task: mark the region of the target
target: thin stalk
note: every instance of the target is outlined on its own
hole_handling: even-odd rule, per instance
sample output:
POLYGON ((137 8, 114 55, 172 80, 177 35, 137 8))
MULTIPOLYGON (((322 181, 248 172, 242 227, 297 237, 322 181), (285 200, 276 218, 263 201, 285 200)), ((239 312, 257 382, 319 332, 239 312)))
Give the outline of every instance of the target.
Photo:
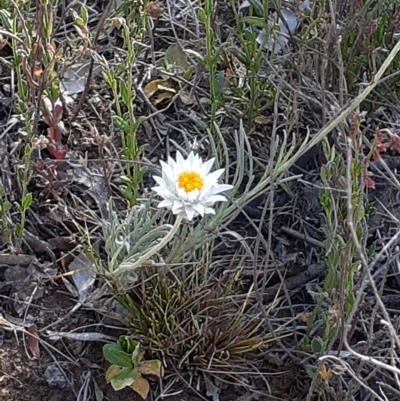
POLYGON ((136 262, 132 263, 121 264, 119 268, 115 270, 115 275, 119 275, 126 272, 134 270, 143 264, 148 260, 155 254, 168 244, 171 239, 173 238, 180 226, 183 219, 183 215, 178 215, 174 225, 168 233, 162 240, 143 255, 139 258, 136 262))

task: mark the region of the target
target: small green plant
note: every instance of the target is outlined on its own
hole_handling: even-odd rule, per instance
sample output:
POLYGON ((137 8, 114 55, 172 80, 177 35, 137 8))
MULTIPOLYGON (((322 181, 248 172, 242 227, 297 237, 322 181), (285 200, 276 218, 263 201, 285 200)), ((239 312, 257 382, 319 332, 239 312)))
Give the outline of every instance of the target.
POLYGON ((206 53, 202 60, 208 71, 209 75, 210 99, 211 106, 210 127, 211 132, 214 132, 214 128, 213 124, 215 120, 218 108, 224 105, 224 97, 222 92, 222 88, 224 79, 224 71, 217 71, 218 62, 223 50, 223 44, 217 46, 217 40, 215 30, 215 23, 216 3, 212 0, 205 0, 204 7, 199 10, 199 19, 204 24, 206 39, 206 53))
POLYGON ((245 71, 243 85, 238 85, 234 80, 230 86, 233 95, 243 104, 246 123, 250 126, 254 123, 263 123, 266 119, 263 115, 272 106, 275 95, 275 91, 268 78, 268 70, 265 59, 274 55, 267 55, 264 47, 270 37, 271 31, 271 25, 267 22, 270 16, 269 10, 266 2, 255 0, 250 1, 251 5, 249 9, 250 15, 246 16, 240 15, 236 7, 235 2, 231 0, 231 6, 235 13, 236 27, 235 35, 240 44, 240 51, 236 51, 239 66, 236 70, 236 75, 241 69, 245 71), (261 44, 259 41, 259 34, 262 29, 265 33, 264 39, 261 44))
POLYGON ((19 132, 24 140, 23 158, 18 170, 19 185, 21 192, 21 202, 19 207, 20 221, 14 228, 17 239, 16 252, 21 252, 22 242, 26 218, 26 214, 32 203, 32 194, 28 191, 31 175, 31 159, 33 148, 31 144, 37 142, 37 131, 39 121, 42 115, 49 128, 49 138, 44 145, 55 159, 64 159, 68 148, 61 143, 61 136, 58 125, 61 120, 63 108, 61 103, 60 84, 56 71, 58 63, 62 61, 62 52, 56 50, 53 39, 54 19, 54 10, 58 2, 39 1, 36 8, 36 18, 25 20, 22 16, 31 14, 30 2, 14 2, 6 9, 0 10, 0 19, 4 27, 3 34, 9 37, 13 56, 12 64, 8 61, 4 60, 16 73, 17 100, 14 111, 18 114, 24 125, 19 132))
POLYGON ((137 163, 143 150, 138 146, 137 137, 137 132, 145 117, 135 117, 134 103, 136 96, 133 79, 135 73, 134 69, 137 58, 144 49, 142 43, 148 27, 148 1, 133 2, 124 1, 120 8, 123 13, 123 17, 110 18, 110 22, 111 26, 117 26, 121 29, 122 37, 124 42, 123 47, 125 54, 122 59, 117 59, 118 66, 110 66, 107 60, 103 57, 98 57, 102 67, 105 80, 111 89, 113 94, 115 105, 113 120, 121 135, 121 139, 124 159, 127 162, 126 167, 126 172, 123 178, 124 183, 121 187, 121 193, 128 201, 130 206, 135 205, 137 201, 139 192, 139 185, 146 171, 146 167, 140 167, 137 163))
MULTIPOLYGON (((353 224, 359 242, 366 235, 363 222, 366 217, 366 211, 367 205, 364 192, 369 180, 365 166, 371 154, 365 157, 362 152, 362 135, 360 129, 360 116, 354 112, 348 137, 342 147, 348 149, 344 154, 337 151, 336 146, 325 139, 322 143, 327 162, 321 169, 321 178, 323 186, 320 192, 320 201, 324 211, 325 221, 324 233, 326 238, 324 259, 326 267, 326 275, 323 287, 317 297, 317 303, 312 313, 307 319, 307 331, 302 341, 303 349, 308 350, 318 357, 324 355, 335 344, 335 348, 341 349, 343 342, 341 335, 346 320, 350 313, 359 306, 355 304, 355 284, 360 265, 360 261, 350 225, 353 224), (321 326, 318 335, 311 336, 311 332, 317 325, 321 326)), ((323 380, 332 375, 326 372, 316 371, 315 367, 310 367, 310 373, 319 375, 319 384, 323 387, 323 380)))
POLYGON ((6 200, 5 195, 4 189, 0 186, 0 232, 2 232, 2 234, 7 243, 10 245, 12 244, 12 233, 10 225, 10 222, 8 218, 8 214, 11 208, 11 203, 6 200))
POLYGON ((146 377, 151 376, 158 378, 163 377, 163 370, 160 360, 143 360, 145 354, 141 349, 140 343, 135 341, 130 336, 121 336, 116 344, 106 344, 103 348, 103 353, 106 360, 112 364, 106 372, 106 379, 107 383, 111 383, 112 387, 117 391, 127 387, 129 387, 140 395, 143 399, 147 398, 150 388, 149 383, 146 377))
MULTIPOLYGON (((364 0, 354 0, 350 8, 349 23, 343 36, 342 45, 342 55, 345 66, 345 72, 348 90, 349 93, 356 94, 361 83, 359 78, 370 80, 381 66, 387 56, 387 52, 391 50, 398 39, 397 35, 400 25, 400 14, 398 6, 395 2, 389 1, 382 1, 378 8, 375 2, 364 0)), ((387 90, 389 87, 393 94, 399 93, 400 87, 400 82, 398 74, 396 74, 399 60, 399 56, 397 56, 395 61, 387 71, 387 75, 391 76, 387 82, 387 86, 383 86, 384 90, 384 96, 387 97, 387 90)))

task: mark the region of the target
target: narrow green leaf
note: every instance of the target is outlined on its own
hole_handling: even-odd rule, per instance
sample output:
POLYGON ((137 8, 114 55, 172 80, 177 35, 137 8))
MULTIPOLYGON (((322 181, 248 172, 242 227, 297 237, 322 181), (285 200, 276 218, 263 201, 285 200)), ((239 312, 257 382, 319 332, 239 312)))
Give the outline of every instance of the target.
POLYGON ((25 197, 22 202, 22 211, 25 212, 28 210, 32 203, 32 194, 30 193, 28 193, 25 197))
POLYGON ((199 9, 198 13, 198 17, 200 21, 204 24, 206 23, 207 19, 207 17, 205 11, 203 9, 199 9))
POLYGON ((18 238, 22 238, 22 235, 23 231, 22 227, 18 222, 15 226, 15 232, 18 238))
POLYGON ((0 21, 2 26, 4 27, 5 31, 13 32, 12 21, 12 20, 10 17, 10 13, 6 10, 0 10, 0 21))
POLYGON ((121 95, 122 99, 124 103, 127 107, 129 106, 132 100, 131 99, 131 95, 125 82, 121 80, 119 83, 121 95))
POLYGON ((242 20, 243 22, 263 28, 267 29, 268 28, 268 24, 266 22, 264 18, 261 18, 249 16, 250 17, 244 17, 242 20))
POLYGON ((225 76, 224 71, 221 71, 217 73, 217 74, 215 82, 216 82, 216 89, 215 87, 216 93, 221 94, 223 93, 223 89, 225 81, 225 76))
POLYGON ((118 343, 123 350, 130 355, 134 352, 137 346, 137 344, 133 339, 128 336, 120 336, 118 342, 118 343))
POLYGON ((192 117, 192 121, 196 124, 196 126, 206 132, 207 132, 208 127, 207 124, 206 124, 198 118, 196 117, 192 117))
POLYGON ((88 13, 86 8, 82 4, 81 9, 81 16, 83 20, 85 25, 87 25, 88 21, 88 13))
POLYGON ((114 122, 117 127, 125 133, 128 134, 130 134, 130 129, 129 125, 122 117, 118 116, 114 116, 114 122))

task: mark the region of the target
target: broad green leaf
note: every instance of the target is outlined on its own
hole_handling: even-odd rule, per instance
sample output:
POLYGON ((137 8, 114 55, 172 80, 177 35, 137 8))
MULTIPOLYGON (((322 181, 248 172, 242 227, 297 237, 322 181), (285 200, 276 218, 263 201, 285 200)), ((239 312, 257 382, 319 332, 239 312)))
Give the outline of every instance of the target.
POLYGON ((1 211, 3 214, 7 212, 11 209, 11 204, 7 201, 5 202, 1 205, 1 211))
POLYGON ((121 367, 132 367, 131 355, 127 353, 123 350, 119 344, 107 344, 103 346, 103 353, 106 360, 111 363, 121 367))
POLYGON ((106 373, 105 377, 106 381, 106 383, 110 383, 113 378, 114 377, 120 373, 122 369, 121 367, 115 365, 111 365, 113 366, 110 366, 106 373))
POLYGON ((167 62, 167 67, 169 71, 172 71, 178 74, 183 74, 187 70, 189 66, 186 53, 184 51, 181 46, 177 44, 172 44, 174 45, 170 45, 166 51, 165 58, 167 62))
POLYGON ((121 369, 119 373, 112 378, 111 383, 111 384, 115 391, 121 390, 122 389, 128 386, 131 386, 135 381, 137 377, 137 369, 134 369, 126 367, 126 368, 121 369))
POLYGON ((198 12, 198 17, 200 21, 204 24, 206 22, 207 18, 207 17, 204 10, 200 8, 198 12))
POLYGON ((315 355, 320 355, 322 352, 324 347, 323 344, 322 340, 318 338, 314 338, 311 343, 311 347, 312 351, 315 355))
POLYGON ((132 362, 135 367, 138 366, 144 354, 144 353, 140 351, 140 343, 137 343, 135 349, 132 354, 132 362))

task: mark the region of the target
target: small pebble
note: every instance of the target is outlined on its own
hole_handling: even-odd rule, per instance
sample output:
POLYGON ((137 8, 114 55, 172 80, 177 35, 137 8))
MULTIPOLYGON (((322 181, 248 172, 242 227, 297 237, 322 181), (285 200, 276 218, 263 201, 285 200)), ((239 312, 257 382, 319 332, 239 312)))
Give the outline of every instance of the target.
POLYGON ((64 373, 61 370, 56 364, 53 364, 48 366, 44 374, 44 376, 48 384, 51 388, 55 388, 60 389, 65 388, 67 385, 67 380, 64 373))

